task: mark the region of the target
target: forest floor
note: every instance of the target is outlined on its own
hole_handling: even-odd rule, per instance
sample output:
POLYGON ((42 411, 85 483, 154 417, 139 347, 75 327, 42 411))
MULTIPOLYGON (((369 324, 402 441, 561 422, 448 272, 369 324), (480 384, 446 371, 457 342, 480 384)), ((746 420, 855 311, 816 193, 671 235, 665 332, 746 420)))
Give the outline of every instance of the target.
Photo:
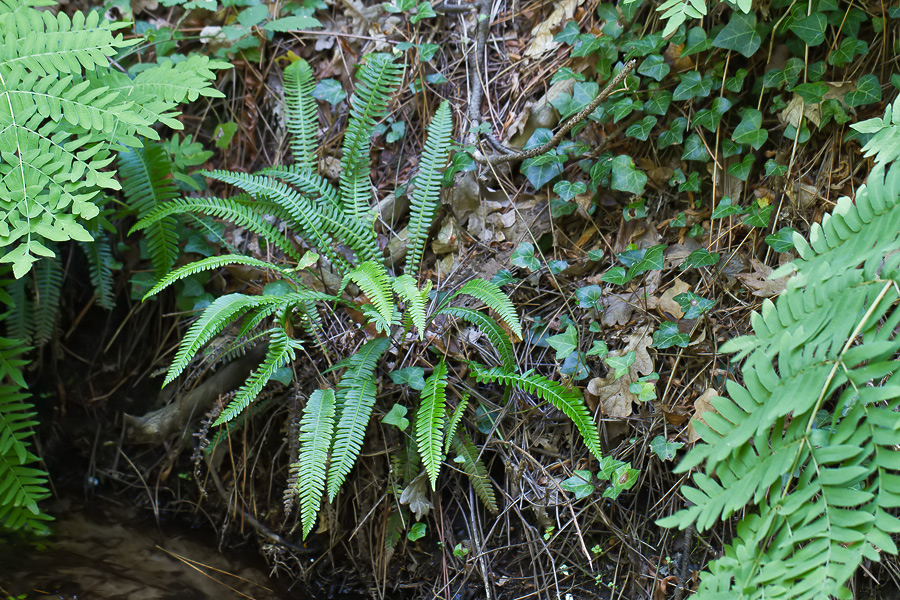
MULTIPOLYGON (((319 528, 304 542, 282 506, 292 449, 286 439, 304 393, 329 365, 304 358, 296 365, 293 383, 267 389, 268 402, 225 445, 212 470, 193 458, 191 446, 209 433, 197 417, 185 431, 158 439, 139 439, 133 420, 165 403, 157 374, 172 358, 190 311, 174 296, 143 304, 130 293, 130 279, 148 268, 127 222, 120 226, 118 304, 112 314, 91 306, 89 286, 74 284, 64 301, 58 337, 44 350, 39 389, 58 400, 42 431, 42 453, 59 490, 131 504, 215 530, 224 545, 239 543, 264 557, 274 580, 331 598, 353 592, 376 598, 508 599, 593 598, 680 600, 695 590, 700 570, 731 540, 733 522, 703 532, 668 530, 655 522, 685 507, 677 464, 699 437, 693 421, 730 380, 741 382, 740 368, 718 349, 727 340, 751 332, 750 315, 783 290, 786 280, 767 277, 795 256, 790 241, 863 183, 871 165, 843 122, 806 128, 812 114, 796 108, 786 88, 757 84, 774 69, 790 79, 797 46, 770 33, 759 52, 742 53, 698 42, 699 34, 666 41, 657 13, 647 4, 615 7, 589 0, 502 0, 455 7, 346 1, 293 3, 312 11, 323 28, 272 34, 249 24, 249 36, 227 28, 248 23, 255 2, 224 2, 218 11, 186 10, 153 0, 109 1, 102 10, 135 19, 154 45, 218 54, 234 67, 220 73, 217 86, 227 97, 186 105, 183 131, 214 152, 201 167, 249 172, 290 162, 282 99, 282 68, 298 57, 308 60, 318 81, 321 172, 334 177, 357 66, 371 52, 400 52, 407 62, 404 82, 372 147, 372 182, 379 205, 381 240, 389 255, 391 233, 403 227, 405 187, 416 170, 427 126, 440 98, 449 100, 454 116, 454 140, 491 156, 547 137, 586 89, 581 80, 604 86, 615 63, 637 55, 639 76, 622 83, 604 118, 586 120, 566 137, 555 162, 486 164, 455 158, 420 274, 441 290, 475 277, 501 282, 522 317, 525 334, 514 346, 518 365, 580 388, 599 427, 602 445, 613 469, 627 465, 618 495, 604 492, 614 486, 580 480, 578 474, 599 469, 566 417, 526 394, 481 393, 462 422, 476 441, 498 499, 499 513, 487 511, 451 460, 422 517, 427 529, 391 537, 387 498, 397 431, 380 420, 403 392, 385 376, 361 459, 335 503, 322 509, 319 528), (729 154, 730 134, 746 120, 742 109, 761 109, 763 142, 729 154), (613 32, 618 44, 588 52, 584 46, 613 32), (692 72, 710 95, 686 93, 692 72), (667 93, 670 106, 650 107, 667 93)), ((827 61, 834 48, 815 47, 801 62, 825 61, 830 95, 860 119, 882 115, 897 61, 879 59, 883 34, 858 19, 856 37, 873 49, 837 67, 827 61), (882 82, 877 101, 849 107, 843 100, 871 72, 882 82)), ((461 360, 490 354, 476 332, 464 329, 434 338, 441 351, 461 360)), ((898 581, 895 563, 871 564, 855 584, 860 597, 898 581)), ((204 294, 247 286, 248 273, 229 268, 206 283, 204 294)), ((349 345, 356 334, 351 314, 325 323, 330 340, 349 345)), ((727 19, 718 8, 697 27, 708 42, 727 19)), ((249 236, 228 228, 227 240, 265 257, 249 236)), ((213 196, 231 193, 209 179, 213 196)), ((69 0, 62 9, 90 8, 69 0)))

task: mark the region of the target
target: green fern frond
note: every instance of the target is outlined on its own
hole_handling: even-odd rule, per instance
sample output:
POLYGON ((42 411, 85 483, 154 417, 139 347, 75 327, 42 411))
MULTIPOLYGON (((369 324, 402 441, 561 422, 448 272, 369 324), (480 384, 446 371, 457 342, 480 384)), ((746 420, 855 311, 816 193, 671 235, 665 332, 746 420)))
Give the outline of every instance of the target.
POLYGON ((419 170, 413 181, 414 190, 411 197, 411 214, 408 228, 409 236, 409 248, 406 259, 405 273, 411 276, 416 276, 429 229, 432 225, 439 200, 443 170, 449 157, 453 121, 448 101, 442 101, 429 126, 424 149, 419 162, 419 170))
POLYGON ((171 272, 164 277, 150 290, 144 295, 143 300, 156 295, 174 283, 182 279, 207 270, 217 269, 225 266, 238 264, 252 266, 262 271, 273 270, 287 278, 292 279, 292 272, 278 267, 270 262, 244 255, 231 254, 227 255, 209 257, 191 263, 171 272))
POLYGON ((38 263, 34 270, 34 300, 32 305, 33 341, 37 347, 43 347, 52 337, 55 330, 59 315, 59 306, 63 280, 63 270, 57 259, 45 258, 38 263))
POLYGON ((603 457, 597 429, 580 393, 537 374, 522 374, 510 371, 502 367, 488 369, 471 362, 473 376, 480 382, 493 382, 498 381, 508 386, 512 386, 534 394, 540 398, 549 402, 568 416, 572 421, 581 434, 586 446, 601 461, 603 457))
POLYGON ((217 419, 213 425, 218 426, 229 421, 239 414, 255 399, 277 370, 286 365, 295 358, 295 350, 301 347, 300 342, 289 338, 283 327, 274 327, 269 332, 269 344, 265 360, 249 377, 245 383, 238 391, 235 397, 217 419))
MULTIPOLYGON (((172 167, 167 153, 160 144, 149 142, 142 147, 121 152, 118 159, 119 171, 123 184, 123 190, 126 202, 140 220, 162 205, 181 196, 172 178, 172 167)), ((177 223, 173 217, 160 218, 144 228, 148 250, 157 278, 161 277, 170 271, 179 254, 179 241, 176 229, 177 223)))
POLYGON ((384 266, 374 262, 369 261, 352 270, 347 276, 349 280, 354 282, 366 295, 375 308, 380 318, 376 325, 377 329, 387 332, 394 321, 394 315, 396 308, 393 298, 391 282, 384 266))
POLYGON ((496 312, 518 338, 522 338, 522 332, 521 325, 512 302, 509 298, 496 284, 480 279, 474 279, 469 281, 446 301, 448 303, 460 295, 467 295, 483 302, 487 307, 496 312))
POLYGON ((107 310, 112 310, 114 303, 113 259, 109 244, 105 239, 98 239, 91 243, 83 242, 77 242, 87 259, 90 277, 95 293, 97 305, 107 310))
POLYGON ((410 316, 413 323, 418 331, 420 340, 424 340, 424 332, 426 323, 425 302, 430 291, 430 287, 431 281, 427 282, 425 288, 420 291, 417 286, 415 279, 407 273, 398 277, 393 278, 392 283, 393 289, 406 304, 406 311, 410 316))
POLYGON ((374 372, 378 361, 390 345, 390 338, 378 338, 365 343, 358 352, 342 362, 347 369, 338 385, 337 400, 337 422, 335 438, 328 475, 327 488, 329 501, 333 500, 353 466, 361 448, 364 434, 370 418, 377 388, 374 372))
POLYGON ((874 118, 851 124, 850 127, 858 132, 872 136, 862 148, 865 157, 874 157, 877 163, 888 164, 900 158, 900 97, 894 99, 893 104, 888 104, 885 108, 885 112, 882 118, 874 118))
POLYGON ((435 368, 431 376, 426 380, 416 418, 415 431, 418 451, 429 477, 431 484, 432 490, 436 490, 436 483, 443 458, 442 447, 447 380, 447 368, 442 358, 435 368))
POLYGON ((33 312, 31 302, 27 295, 26 279, 17 279, 5 285, 5 289, 9 295, 12 302, 10 309, 3 320, 6 326, 6 333, 10 338, 22 340, 26 345, 33 340, 33 312))
POLYGON ((491 482, 485 466, 479 458, 479 453, 477 448, 466 433, 460 433, 450 440, 451 447, 456 455, 462 460, 461 467, 468 477, 476 494, 490 512, 497 514, 499 509, 491 482))
POLYGON ((375 125, 387 115, 387 104, 401 83, 404 66, 393 63, 393 57, 387 54, 370 54, 365 60, 357 75, 357 87, 350 99, 350 116, 344 138, 341 165, 340 187, 342 204, 349 217, 360 222, 371 222, 374 217, 371 207, 370 155, 371 141, 375 125))
POLYGON ((228 199, 214 198, 184 198, 169 202, 153 210, 135 224, 128 234, 148 228, 158 221, 176 214, 189 213, 198 213, 228 220, 238 226, 258 235, 268 243, 279 248, 287 255, 297 261, 301 260, 301 255, 286 236, 264 220, 254 207, 255 203, 246 196, 228 199))
POLYGON ((900 439, 900 361, 895 360, 900 344, 896 331, 900 320, 900 254, 900 167, 894 166, 886 176, 882 165, 876 166, 853 202, 842 197, 832 213, 811 228, 809 244, 797 234, 793 239, 800 258, 773 275, 796 272, 775 302, 764 302, 761 313, 751 315, 754 335, 732 339, 721 349, 738 353, 733 360, 742 359, 743 386, 727 381, 728 396, 713 399, 713 409, 693 423, 706 444, 697 444, 678 467, 678 472, 701 467, 681 492, 692 506, 660 521, 660 525, 684 527, 694 524, 701 531, 738 512, 745 513, 732 543, 702 576, 697 597, 754 599, 781 596, 793 599, 850 598, 846 583, 864 559, 879 560, 882 554, 898 552, 890 534, 900 532, 900 520, 887 512, 900 504, 900 454, 897 450, 900 439))
POLYGON ((315 202, 328 206, 339 207, 339 193, 327 180, 311 169, 301 168, 295 165, 275 166, 258 171, 258 175, 275 178, 292 185, 315 202), (326 200, 323 204, 322 199, 326 200))
POLYGON ((335 403, 334 391, 318 389, 312 393, 304 409, 300 425, 298 461, 295 465, 297 470, 297 490, 300 500, 300 511, 304 540, 312 529, 320 506, 325 486, 327 457, 333 438, 335 403))
POLYGON ((444 314, 463 319, 476 326, 480 331, 486 335, 499 354, 502 366, 510 368, 514 368, 516 364, 516 359, 509 336, 492 317, 481 312, 469 308, 448 306, 439 310, 434 314, 444 314))
POLYGON ((316 83, 313 76, 312 70, 305 60, 299 59, 284 69, 284 90, 286 121, 286 126, 291 137, 290 144, 296 167, 303 169, 315 170, 317 166, 316 154, 317 148, 316 140, 317 126, 317 109, 315 101, 311 95, 316 83))
POLYGON ((447 417, 444 435, 445 442, 444 445, 444 453, 449 452, 451 440, 455 437, 458 426, 468 404, 469 393, 465 392, 462 396, 457 406, 454 410, 452 414, 447 417))

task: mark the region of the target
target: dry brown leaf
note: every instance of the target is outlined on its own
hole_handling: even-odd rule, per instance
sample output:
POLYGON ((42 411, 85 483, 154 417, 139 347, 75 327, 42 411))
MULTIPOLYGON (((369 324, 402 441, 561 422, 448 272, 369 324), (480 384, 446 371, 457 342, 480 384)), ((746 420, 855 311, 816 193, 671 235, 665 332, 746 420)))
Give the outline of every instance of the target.
POLYGON ((400 498, 400 503, 409 505, 410 509, 415 513, 418 522, 431 511, 434 507, 428 498, 430 494, 429 483, 426 472, 422 471, 403 491, 400 498))
POLYGON ((605 416, 614 417, 627 417, 633 413, 632 403, 637 401, 637 396, 628 390, 629 386, 636 381, 642 375, 646 375, 652 372, 654 367, 652 358, 648 352, 648 348, 652 342, 651 329, 647 326, 637 331, 631 336, 625 348, 611 353, 614 356, 624 356, 632 351, 636 352, 635 362, 629 367, 629 371, 618 380, 614 380, 614 373, 610 372, 606 378, 595 378, 590 381, 586 391, 597 398, 605 416))
POLYGON ((659 298, 659 308, 667 313, 676 319, 680 319, 684 316, 684 312, 679 304, 674 299, 675 296, 691 290, 691 286, 677 278, 676 278, 673 285, 659 298))
POLYGON ((692 444, 701 439, 694 427, 694 421, 697 420, 704 422, 701 415, 708 411, 715 411, 711 401, 715 397, 719 395, 716 390, 712 388, 708 388, 704 393, 695 400, 694 405, 694 414, 687 428, 687 434, 688 442, 692 444))
POLYGON ((562 25, 564 21, 571 20, 576 7, 582 4, 585 0, 563 0, 556 3, 551 13, 545 20, 534 27, 531 32, 532 41, 524 53, 526 57, 536 58, 561 44, 553 41, 554 36, 552 30, 562 25))
POLYGON ((753 295, 761 297, 770 297, 775 296, 784 291, 788 276, 777 279, 768 279, 774 270, 755 258, 750 258, 752 269, 751 273, 740 273, 734 276, 745 284, 751 290, 753 295))

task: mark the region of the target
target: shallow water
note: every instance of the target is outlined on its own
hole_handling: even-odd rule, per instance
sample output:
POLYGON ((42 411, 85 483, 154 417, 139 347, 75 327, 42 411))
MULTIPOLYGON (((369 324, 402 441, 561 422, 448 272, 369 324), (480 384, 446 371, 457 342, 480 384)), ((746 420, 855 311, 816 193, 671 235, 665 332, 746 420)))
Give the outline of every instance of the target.
MULTIPOLYGON (((150 517, 149 523, 145 512, 119 507, 94 510, 51 505, 49 512, 58 518, 53 525, 55 533, 43 550, 11 541, 0 542, 0 586, 14 597, 25 593, 29 599, 46 598, 73 600, 191 600, 243 598, 273 600, 284 596, 275 592, 265 573, 254 565, 223 556, 213 545, 202 543, 203 536, 164 526, 161 532, 150 517)), ((259 556, 253 553, 252 561, 259 556)))

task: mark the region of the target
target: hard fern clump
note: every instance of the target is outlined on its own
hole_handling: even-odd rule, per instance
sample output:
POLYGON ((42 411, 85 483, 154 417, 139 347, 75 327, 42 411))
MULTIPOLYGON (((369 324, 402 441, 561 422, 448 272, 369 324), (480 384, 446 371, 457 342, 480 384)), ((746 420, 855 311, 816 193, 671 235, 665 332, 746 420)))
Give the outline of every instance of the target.
POLYGON ((702 576, 697 598, 766 598, 821 599, 853 597, 846 585, 864 559, 878 561, 883 553, 898 553, 892 534, 900 533, 900 520, 891 513, 900 503, 900 360, 900 338, 896 334, 900 318, 900 166, 896 165, 886 174, 882 165, 876 166, 853 200, 841 198, 833 212, 811 228, 809 243, 795 232, 794 244, 800 258, 773 273, 773 278, 795 272, 776 302, 766 300, 760 313, 751 315, 754 335, 738 337, 722 347, 724 351, 736 352, 735 361, 743 359, 744 386, 727 381, 728 396, 713 400, 714 411, 703 413, 697 428, 705 443, 696 445, 677 469, 680 473, 693 470, 692 485, 681 488, 689 507, 661 521, 661 525, 705 530, 739 512, 744 513, 731 543, 702 576))

